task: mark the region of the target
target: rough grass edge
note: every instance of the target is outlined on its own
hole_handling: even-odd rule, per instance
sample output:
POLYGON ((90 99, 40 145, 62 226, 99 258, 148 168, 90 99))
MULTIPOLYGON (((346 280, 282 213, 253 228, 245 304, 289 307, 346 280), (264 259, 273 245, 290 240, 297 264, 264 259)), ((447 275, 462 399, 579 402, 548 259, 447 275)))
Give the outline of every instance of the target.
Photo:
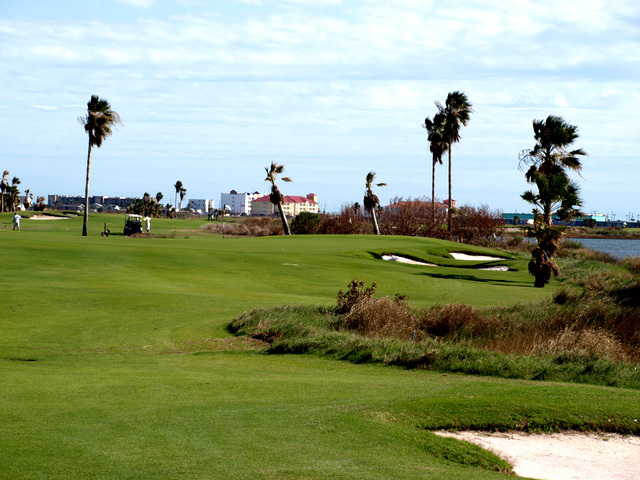
POLYGON ((419 342, 410 342, 388 337, 371 338, 352 332, 335 330, 331 327, 338 322, 338 316, 328 308, 299 306, 280 306, 269 309, 256 309, 238 316, 229 326, 229 331, 237 335, 244 335, 265 341, 269 345, 264 351, 269 354, 311 354, 349 361, 356 364, 377 363, 411 369, 422 369, 441 372, 541 381, 568 382, 640 389, 640 371, 637 365, 616 363, 608 359, 576 356, 568 357, 562 353, 542 355, 514 355, 474 348, 464 344, 427 338, 419 342))

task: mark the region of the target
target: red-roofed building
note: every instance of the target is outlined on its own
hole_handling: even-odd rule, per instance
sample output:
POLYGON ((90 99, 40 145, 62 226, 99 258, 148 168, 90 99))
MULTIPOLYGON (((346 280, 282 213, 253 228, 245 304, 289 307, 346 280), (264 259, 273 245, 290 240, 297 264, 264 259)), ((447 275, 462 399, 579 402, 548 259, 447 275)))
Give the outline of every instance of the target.
MULTIPOLYGON (((306 197, 300 196, 285 196, 282 205, 283 211, 286 216, 295 216, 302 212, 318 213, 317 195, 310 193, 306 197)), ((255 199, 251 203, 251 216, 271 216, 277 213, 277 207, 271 203, 269 194, 255 199)))

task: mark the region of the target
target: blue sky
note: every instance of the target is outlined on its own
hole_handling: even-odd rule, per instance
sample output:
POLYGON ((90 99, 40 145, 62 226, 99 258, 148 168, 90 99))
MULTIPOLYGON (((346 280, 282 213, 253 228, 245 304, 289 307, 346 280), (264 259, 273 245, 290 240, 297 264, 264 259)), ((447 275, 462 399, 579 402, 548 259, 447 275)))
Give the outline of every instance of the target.
MULTIPOLYGON (((640 5, 634 0, 473 1, 385 0, 219 0, 134 0, 56 1, 2 0, 0 8, 0 168, 8 170, 36 195, 83 193, 88 138, 76 119, 86 113, 86 104, 93 93, 107 99, 124 122, 92 157, 91 194, 137 196, 160 191, 172 200, 175 180, 181 180, 188 190, 187 198, 218 198, 222 191, 267 191, 263 169, 272 161, 284 164, 293 183, 283 186, 284 194, 317 193, 321 207, 332 211, 344 204, 362 200, 366 172, 377 171, 377 179, 389 185, 377 191, 383 203, 396 196, 417 197, 431 194, 431 165, 423 122, 450 91, 464 91, 476 109, 453 152, 454 197, 460 204, 485 205, 508 212, 531 210, 519 197, 528 187, 518 166, 518 152, 534 145, 531 121, 558 114, 580 129, 576 146, 587 151, 581 182, 586 211, 640 215, 637 191, 640 172, 640 5)), ((446 165, 438 168, 437 197, 446 199, 446 165)))

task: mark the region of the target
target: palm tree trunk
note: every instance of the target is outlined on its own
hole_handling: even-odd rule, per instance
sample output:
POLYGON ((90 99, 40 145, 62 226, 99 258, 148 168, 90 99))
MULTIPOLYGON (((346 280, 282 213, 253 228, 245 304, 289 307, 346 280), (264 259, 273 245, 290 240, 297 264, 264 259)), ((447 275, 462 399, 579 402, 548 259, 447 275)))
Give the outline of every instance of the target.
POLYGON ((449 142, 448 149, 448 199, 447 222, 447 229, 450 234, 452 230, 452 211, 451 213, 452 205, 452 146, 452 142, 449 142))
POLYGON ((436 163, 434 160, 432 163, 432 199, 431 203, 432 215, 432 221, 435 221, 435 194, 436 172, 436 163))
POLYGON ((551 205, 549 204, 545 204, 544 207, 544 211, 543 215, 544 215, 543 219, 545 224, 550 227, 552 226, 552 218, 551 205))
POLYGON ((89 193, 90 173, 91 147, 91 140, 89 140, 88 152, 87 161, 87 168, 85 190, 85 204, 83 225, 82 236, 87 236, 88 230, 88 224, 89 202, 89 193))
POLYGON ((281 203, 278 203, 277 205, 280 217, 283 225, 284 235, 291 235, 290 229, 283 210, 282 207, 281 203))
POLYGON ((372 223, 375 236, 376 235, 380 235, 380 233, 377 218, 375 211, 375 207, 374 209, 371 209, 371 213, 372 223))

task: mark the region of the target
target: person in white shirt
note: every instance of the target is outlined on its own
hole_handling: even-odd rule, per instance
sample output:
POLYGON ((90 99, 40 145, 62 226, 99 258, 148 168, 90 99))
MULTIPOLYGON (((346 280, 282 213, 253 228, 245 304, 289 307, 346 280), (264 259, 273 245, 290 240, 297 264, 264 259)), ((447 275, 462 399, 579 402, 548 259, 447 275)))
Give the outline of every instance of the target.
POLYGON ((21 216, 17 213, 16 213, 13 218, 13 229, 15 232, 16 228, 19 232, 20 230, 20 224, 21 216))

